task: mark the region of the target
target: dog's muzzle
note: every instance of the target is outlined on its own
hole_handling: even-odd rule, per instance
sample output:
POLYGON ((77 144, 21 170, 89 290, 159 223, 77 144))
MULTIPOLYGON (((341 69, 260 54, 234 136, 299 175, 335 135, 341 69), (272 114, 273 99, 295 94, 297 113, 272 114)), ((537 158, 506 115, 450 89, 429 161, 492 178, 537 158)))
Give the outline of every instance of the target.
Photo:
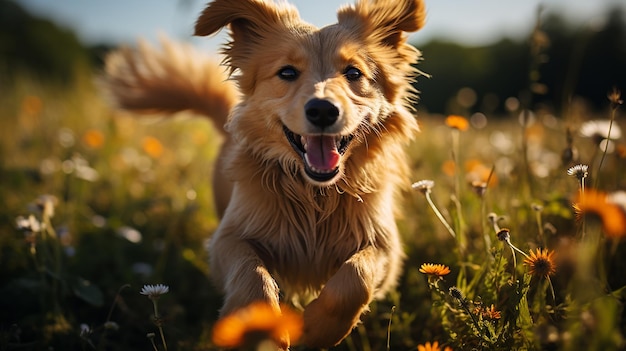
POLYGON ((341 158, 345 153, 353 137, 352 135, 346 136, 326 135, 322 134, 318 135, 300 135, 293 132, 283 125, 284 134, 293 148, 302 158, 306 175, 316 182, 326 182, 332 180, 339 172, 339 166, 341 158))

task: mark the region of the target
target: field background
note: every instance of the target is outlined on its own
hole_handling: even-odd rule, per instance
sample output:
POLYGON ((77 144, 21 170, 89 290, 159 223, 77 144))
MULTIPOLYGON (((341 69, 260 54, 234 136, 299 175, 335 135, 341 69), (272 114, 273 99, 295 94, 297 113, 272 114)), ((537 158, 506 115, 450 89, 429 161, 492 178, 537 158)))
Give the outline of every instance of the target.
MULTIPOLYGON (((505 40, 486 47, 464 47, 455 43, 433 42, 421 48, 426 58, 418 67, 433 78, 420 78, 415 86, 422 92, 417 114, 423 131, 410 146, 413 180, 433 179, 432 200, 458 234, 453 240, 419 191, 406 187, 404 217, 399 221, 408 257, 399 287, 388 299, 374 304, 363 322, 336 350, 407 350, 434 341, 457 349, 618 350, 626 347, 624 317, 626 250, 623 237, 606 237, 602 208, 578 220, 572 207, 581 183, 566 170, 579 163, 590 166, 585 185, 613 195, 626 190, 626 148, 623 136, 615 138, 618 127, 625 128, 624 108, 606 98, 615 89, 626 89, 626 25, 624 13, 614 11, 602 27, 574 26, 557 17, 542 18, 525 42, 505 40), (546 280, 531 276, 519 255, 514 266, 510 248, 498 240, 486 214, 500 215, 499 225, 510 229, 513 244, 526 253, 541 246, 555 252, 556 274, 551 276, 554 299, 546 280), (611 149, 604 155, 597 139, 581 134, 581 126, 592 120, 613 121, 611 149), (472 322, 473 310, 465 311, 462 303, 446 294, 451 286, 459 287, 467 303, 477 307, 493 306, 502 313, 498 320, 472 322), (423 263, 440 263, 453 271, 437 283, 418 271, 423 263), (460 131, 445 124, 446 116, 459 114, 470 122, 468 130, 460 131), (472 181, 486 182, 492 167, 494 171, 484 195, 478 195, 472 181), (566 157, 575 148, 577 157, 566 157), (458 137, 459 148, 450 147, 458 137), (491 238, 491 249, 483 240, 491 238)), ((138 293, 144 284, 167 284, 171 290, 158 301, 169 350, 214 350, 210 335, 222 299, 212 287, 204 244, 218 224, 212 203, 211 174, 220 139, 208 121, 186 113, 172 118, 140 118, 110 107, 98 86, 103 56, 110 47, 83 47, 73 34, 44 19, 32 17, 12 2, 0 1, 0 200, 0 350, 153 350, 147 333, 157 333, 152 302, 138 293), (24 219, 35 218, 24 229, 24 219)))

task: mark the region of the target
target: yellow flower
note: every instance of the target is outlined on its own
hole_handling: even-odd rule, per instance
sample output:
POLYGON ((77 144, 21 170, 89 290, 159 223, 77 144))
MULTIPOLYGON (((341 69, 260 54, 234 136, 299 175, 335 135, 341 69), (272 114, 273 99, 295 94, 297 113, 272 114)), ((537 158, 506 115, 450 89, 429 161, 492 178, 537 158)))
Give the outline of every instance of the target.
POLYGON ((162 145, 159 140, 155 138, 150 136, 147 136, 143 138, 142 147, 145 152, 150 156, 153 158, 159 158, 162 154, 164 150, 163 146, 162 145))
POLYGON ((467 119, 461 116, 455 115, 450 115, 446 118, 445 122, 448 127, 462 131, 466 131, 469 127, 469 123, 467 119))
POLYGON ((422 264, 419 270, 422 273, 433 276, 441 277, 446 275, 450 273, 450 268, 442 264, 423 263, 425 264, 422 264))
POLYGON ((554 262, 554 251, 546 250, 539 248, 534 252, 530 250, 530 256, 525 259, 524 263, 529 266, 529 273, 537 277, 547 278, 551 275, 554 275, 556 272, 556 266, 554 262))
POLYGON ((602 229, 607 236, 613 238, 618 238, 626 235, 626 214, 622 208, 617 204, 608 200, 608 195, 604 192, 592 189, 587 189, 584 193, 580 193, 577 200, 574 205, 574 209, 579 219, 583 216, 588 215, 593 215, 598 217, 602 224, 602 229))
POLYGON ((98 130, 92 129, 90 129, 83 134, 82 139, 83 143, 88 147, 94 149, 98 149, 102 147, 104 143, 105 139, 104 134, 98 130))
POLYGON ((251 341, 261 341, 257 339, 249 341, 249 337, 271 339, 278 343, 288 335, 291 344, 300 338, 302 332, 303 322, 301 316, 285 306, 281 306, 281 312, 264 302, 255 302, 219 320, 214 326, 212 338, 213 342, 218 346, 228 348, 234 348, 239 347, 251 341))
POLYGON ((418 351, 452 351, 451 347, 446 346, 443 350, 439 347, 439 343, 436 341, 431 344, 430 342, 427 342, 423 345, 418 345, 417 348, 418 351))

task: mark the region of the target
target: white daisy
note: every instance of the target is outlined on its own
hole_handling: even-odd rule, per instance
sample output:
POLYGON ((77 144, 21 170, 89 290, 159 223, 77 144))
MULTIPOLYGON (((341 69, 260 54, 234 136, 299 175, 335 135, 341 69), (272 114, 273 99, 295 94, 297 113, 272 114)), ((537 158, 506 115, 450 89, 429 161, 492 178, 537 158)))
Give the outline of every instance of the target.
POLYGON ((166 285, 160 284, 156 284, 158 285, 144 285, 141 291, 140 290, 140 294, 145 295, 152 299, 157 298, 161 295, 165 294, 165 293, 169 292, 169 287, 166 285))

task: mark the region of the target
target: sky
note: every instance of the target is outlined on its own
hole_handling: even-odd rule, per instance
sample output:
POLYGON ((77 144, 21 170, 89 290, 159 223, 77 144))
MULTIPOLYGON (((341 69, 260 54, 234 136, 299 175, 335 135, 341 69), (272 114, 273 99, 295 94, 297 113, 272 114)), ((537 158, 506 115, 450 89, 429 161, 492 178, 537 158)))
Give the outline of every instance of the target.
MULTIPOLYGON (((139 38, 144 38, 155 43, 161 34, 177 39, 190 42, 194 45, 209 52, 216 52, 225 37, 224 31, 212 38, 193 38, 193 26, 197 17, 208 1, 204 0, 15 0, 32 13, 49 18, 64 27, 74 29, 81 41, 87 44, 131 44, 139 38)), ((576 25, 589 26, 601 24, 610 6, 619 6, 626 11, 626 1, 622 0, 426 0, 427 20, 425 28, 411 35, 411 42, 419 45, 435 38, 449 40, 472 46, 489 44, 502 38, 523 39, 534 26, 538 5, 543 5, 545 14, 557 12, 576 25)), ((342 5, 351 3, 351 0, 290 0, 298 9, 302 19, 319 27, 336 22, 336 9, 342 5)))

